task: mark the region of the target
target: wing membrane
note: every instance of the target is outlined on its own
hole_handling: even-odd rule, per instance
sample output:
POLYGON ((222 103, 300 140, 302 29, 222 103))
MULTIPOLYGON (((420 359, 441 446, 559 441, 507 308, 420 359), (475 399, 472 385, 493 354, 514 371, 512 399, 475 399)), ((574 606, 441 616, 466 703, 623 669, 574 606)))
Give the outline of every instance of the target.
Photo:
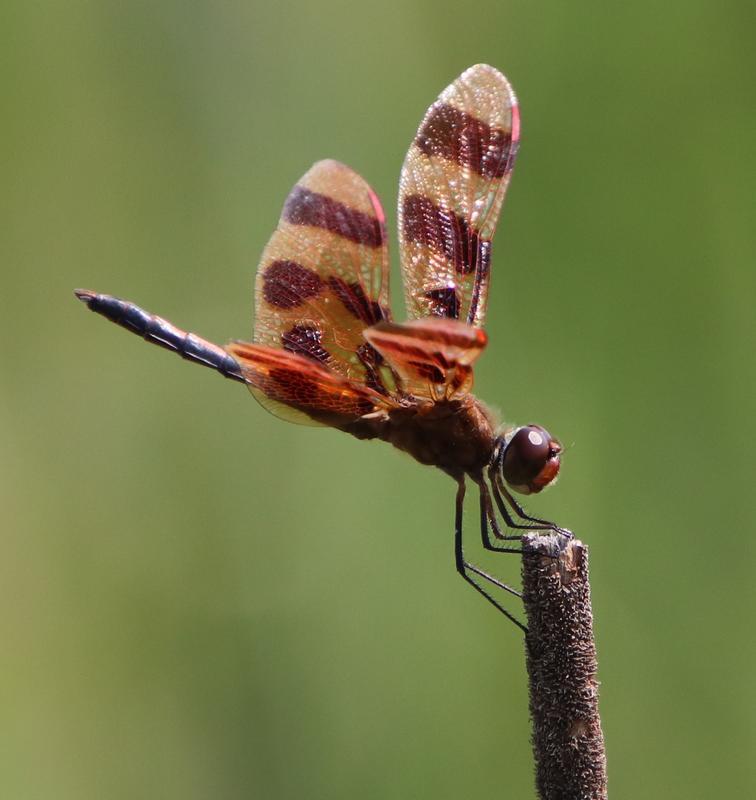
POLYGON ((470 390, 473 382, 472 365, 485 347, 487 340, 485 331, 451 319, 427 318, 404 323, 382 322, 364 331, 365 337, 396 371, 406 391, 410 394, 435 400, 448 399, 470 390))
POLYGON ((329 160, 316 163, 296 185, 286 200, 278 226, 265 249, 257 272, 254 338, 256 344, 284 350, 302 357, 353 381, 360 381, 380 393, 388 394, 378 356, 361 336, 364 328, 389 318, 389 266, 384 214, 377 196, 359 175, 339 162, 329 160))
POLYGON ((406 302, 410 318, 440 316, 462 320, 471 325, 483 326, 489 282, 491 242, 513 165, 519 138, 519 114, 515 95, 506 78, 489 65, 477 65, 470 68, 444 90, 426 114, 406 157, 401 176, 399 197, 400 255, 406 302))
POLYGON ((281 349, 242 342, 232 342, 225 348, 237 361, 251 391, 263 406, 276 415, 291 421, 339 427, 350 423, 386 404, 386 397, 319 364, 308 357, 281 349))

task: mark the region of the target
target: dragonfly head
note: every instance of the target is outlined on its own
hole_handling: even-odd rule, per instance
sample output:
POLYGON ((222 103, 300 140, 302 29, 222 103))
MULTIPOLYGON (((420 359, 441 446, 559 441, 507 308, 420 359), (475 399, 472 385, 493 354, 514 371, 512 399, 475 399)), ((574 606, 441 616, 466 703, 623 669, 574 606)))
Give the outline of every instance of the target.
POLYGON ((517 428, 502 436, 498 456, 498 464, 503 478, 512 489, 523 494, 538 493, 557 478, 560 466, 561 444, 542 427, 533 424, 517 428))

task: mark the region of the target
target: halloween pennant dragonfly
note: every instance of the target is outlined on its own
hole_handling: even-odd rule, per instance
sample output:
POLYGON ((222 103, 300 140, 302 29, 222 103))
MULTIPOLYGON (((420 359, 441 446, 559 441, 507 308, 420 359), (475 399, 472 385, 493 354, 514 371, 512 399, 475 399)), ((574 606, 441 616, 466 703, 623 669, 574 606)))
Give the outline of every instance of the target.
POLYGON ((279 223, 263 253, 256 276, 254 341, 217 346, 123 300, 82 289, 75 294, 91 309, 148 340, 246 385, 263 406, 284 419, 337 428, 358 438, 385 440, 422 463, 440 468, 456 481, 455 558, 458 573, 509 619, 522 627, 485 584, 518 593, 465 559, 462 544, 462 518, 466 476, 479 487, 482 545, 491 551, 520 552, 495 543, 520 540, 520 535, 504 533, 495 513, 497 508, 508 529, 569 531, 526 513, 511 493, 535 494, 554 481, 560 468, 561 444, 540 426, 500 427, 489 409, 472 395, 473 365, 488 343, 483 329, 490 276, 491 242, 519 142, 519 112, 514 92, 503 74, 488 65, 470 67, 440 94, 423 119, 402 167, 399 196, 400 259, 409 321, 394 322, 389 305, 389 264, 384 213, 378 198, 364 179, 339 161, 319 161, 297 183, 286 200, 279 223))

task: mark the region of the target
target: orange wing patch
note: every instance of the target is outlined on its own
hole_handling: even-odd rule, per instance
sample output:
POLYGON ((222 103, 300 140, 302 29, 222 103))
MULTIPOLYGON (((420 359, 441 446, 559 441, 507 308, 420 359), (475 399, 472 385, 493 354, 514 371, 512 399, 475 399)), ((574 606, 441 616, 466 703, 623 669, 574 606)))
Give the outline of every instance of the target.
POLYGON ((405 159, 400 182, 399 205, 400 254, 408 315, 414 319, 432 315, 459 319, 471 325, 483 326, 488 288, 492 238, 513 165, 519 139, 519 114, 515 95, 506 77, 489 65, 477 65, 470 68, 444 90, 426 114, 405 159))
POLYGON ((376 195, 359 175, 339 162, 329 160, 316 163, 296 185, 286 200, 278 226, 263 253, 257 274, 254 343, 294 353, 353 381, 360 381, 379 393, 389 394, 388 377, 379 356, 362 337, 362 329, 389 318, 389 266, 384 214, 376 195))
POLYGON ((434 400, 449 399, 469 391, 473 383, 472 365, 485 347, 487 339, 484 331, 452 319, 428 318, 402 323, 382 322, 364 331, 364 336, 396 371, 409 394, 434 400))
POLYGON ((276 415, 290 421, 329 425, 337 427, 350 423, 387 405, 386 398, 365 386, 350 380, 319 365, 308 357, 283 350, 244 342, 231 342, 225 349, 236 359, 252 393, 261 404, 276 415))

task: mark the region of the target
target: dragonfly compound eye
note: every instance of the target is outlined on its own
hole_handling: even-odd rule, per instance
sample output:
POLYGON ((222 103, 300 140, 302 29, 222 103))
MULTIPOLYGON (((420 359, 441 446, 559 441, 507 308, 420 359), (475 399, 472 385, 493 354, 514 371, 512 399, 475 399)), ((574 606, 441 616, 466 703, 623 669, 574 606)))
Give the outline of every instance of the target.
POLYGON ((542 427, 534 425, 520 427, 505 446, 501 464, 503 478, 515 490, 524 494, 538 493, 557 477, 560 465, 561 445, 542 427))

